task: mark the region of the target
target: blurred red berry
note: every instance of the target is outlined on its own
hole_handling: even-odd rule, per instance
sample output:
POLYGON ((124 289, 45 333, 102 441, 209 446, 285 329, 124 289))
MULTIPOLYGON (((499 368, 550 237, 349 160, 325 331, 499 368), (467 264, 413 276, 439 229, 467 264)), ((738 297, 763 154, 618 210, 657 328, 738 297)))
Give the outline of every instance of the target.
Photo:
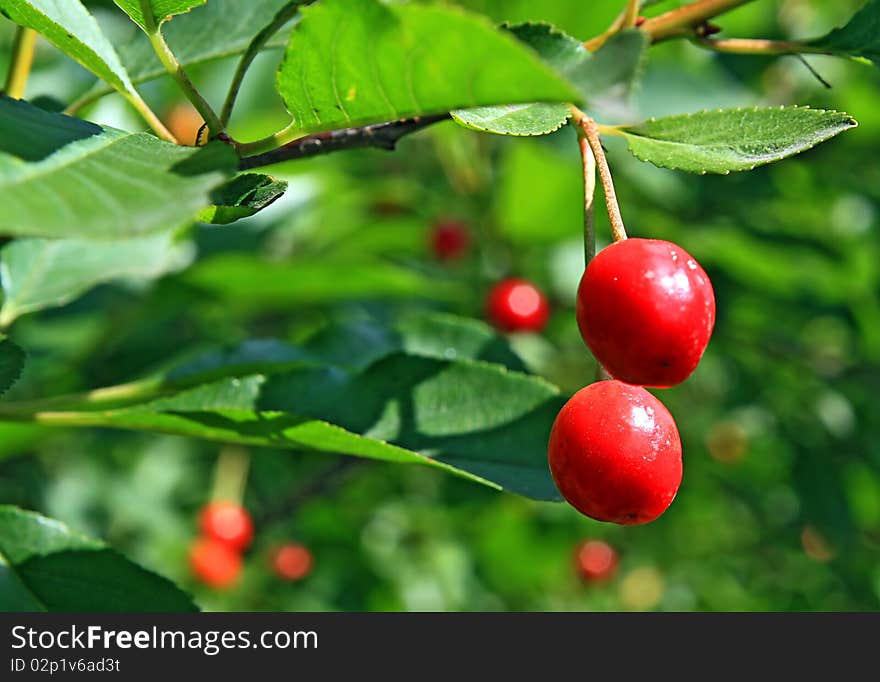
POLYGON ((615 572, 618 564, 618 554, 609 544, 600 540, 590 540, 578 545, 575 556, 577 568, 582 578, 589 582, 600 582, 611 578, 615 572))
POLYGON ((550 313, 548 301, 540 290, 531 283, 522 279, 510 278, 497 283, 490 291, 487 301, 487 315, 492 324, 502 331, 541 331, 547 323, 550 313))
POLYGON ((190 567, 194 575, 202 582, 212 587, 220 589, 227 588, 236 582, 242 570, 242 560, 240 554, 226 543, 210 538, 199 538, 190 546, 189 557, 190 567))
POLYGON ((252 541, 254 529, 252 521, 246 510, 237 503, 220 501, 208 504, 201 510, 199 522, 201 530, 205 536, 224 543, 233 549, 241 551, 247 548, 252 541))
POLYGON ((470 230, 464 222, 452 219, 435 222, 430 235, 432 251, 437 259, 443 261, 451 261, 459 259, 466 254, 471 240, 470 230))
POLYGON ((313 555, 307 547, 298 543, 286 543, 275 550, 271 557, 271 565, 276 575, 284 580, 293 581, 300 580, 309 574, 313 565, 313 555))

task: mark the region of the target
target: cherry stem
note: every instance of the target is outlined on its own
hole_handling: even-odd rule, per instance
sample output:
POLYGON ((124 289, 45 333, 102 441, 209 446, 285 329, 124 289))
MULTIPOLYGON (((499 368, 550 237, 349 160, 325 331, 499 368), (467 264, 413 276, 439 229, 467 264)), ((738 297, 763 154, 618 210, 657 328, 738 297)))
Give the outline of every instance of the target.
POLYGON ((230 446, 221 450, 216 464, 211 499, 215 501, 228 501, 241 505, 247 480, 250 458, 248 451, 244 449, 230 446))
POLYGON ((578 138, 583 164, 584 186, 584 237, 585 265, 589 263, 595 255, 596 251, 595 226, 595 213, 594 208, 595 204, 596 174, 596 161, 587 139, 581 128, 578 126, 578 138))
POLYGON ((588 143, 596 164, 603 190, 607 210, 611 227, 612 237, 614 242, 625 240, 627 235, 621 214, 610 168, 601 141, 599 126, 591 117, 576 109, 575 114, 575 121, 588 143))

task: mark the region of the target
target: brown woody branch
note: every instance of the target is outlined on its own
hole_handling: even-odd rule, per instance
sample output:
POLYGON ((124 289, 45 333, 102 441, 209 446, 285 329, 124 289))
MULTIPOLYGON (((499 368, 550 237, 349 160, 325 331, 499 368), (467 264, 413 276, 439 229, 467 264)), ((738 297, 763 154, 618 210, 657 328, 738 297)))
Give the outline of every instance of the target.
POLYGON ((276 149, 260 154, 242 158, 239 163, 239 170, 246 170, 282 162, 322 155, 336 151, 360 148, 374 148, 388 150, 394 150, 398 141, 405 136, 449 118, 449 114, 415 117, 390 122, 323 132, 301 137, 276 149))

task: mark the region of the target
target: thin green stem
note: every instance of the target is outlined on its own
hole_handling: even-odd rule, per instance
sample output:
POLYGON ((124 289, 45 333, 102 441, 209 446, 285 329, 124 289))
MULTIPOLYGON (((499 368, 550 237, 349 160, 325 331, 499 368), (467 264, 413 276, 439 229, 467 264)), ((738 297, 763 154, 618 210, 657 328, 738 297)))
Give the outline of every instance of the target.
POLYGON ((296 128, 292 120, 291 123, 283 129, 265 138, 249 143, 238 143, 236 147, 240 156, 244 157, 259 154, 279 148, 295 140, 303 135, 302 131, 296 128))
POLYGON ((145 22, 145 31, 156 54, 166 71, 176 82, 207 124, 211 138, 224 131, 224 127, 219 118, 210 105, 202 96, 190 79, 165 40, 154 18, 152 6, 150 0, 140 0, 141 7, 145 22))
POLYGON ((646 20, 640 28, 649 35, 654 43, 669 39, 687 36, 697 27, 715 17, 730 11, 753 0, 697 0, 697 1, 646 20))
POLYGON ((228 446, 221 449, 215 468, 211 497, 211 501, 219 501, 232 502, 240 505, 243 499, 248 473, 250 461, 250 455, 248 451, 240 447, 228 446))
POLYGON ((20 26, 16 30, 12 48, 12 55, 4 90, 6 95, 15 99, 23 99, 25 92, 26 86, 33 63, 37 34, 35 30, 20 26))
POLYGON ((229 123, 235 103, 244 79, 253 61, 273 36, 297 14, 300 5, 304 3, 300 0, 288 4, 280 10, 271 23, 258 33, 240 59, 220 115, 221 124, 225 127, 229 123))
POLYGON ((128 102, 133 106, 156 134, 163 140, 177 144, 178 142, 174 135, 170 132, 136 90, 133 89, 129 92, 121 92, 128 102))

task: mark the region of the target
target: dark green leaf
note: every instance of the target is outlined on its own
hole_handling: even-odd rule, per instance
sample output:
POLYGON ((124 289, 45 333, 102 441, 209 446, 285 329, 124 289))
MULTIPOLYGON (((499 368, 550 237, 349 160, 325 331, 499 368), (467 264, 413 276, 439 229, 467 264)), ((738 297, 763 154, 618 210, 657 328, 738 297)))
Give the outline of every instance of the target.
POLYGON ((0 395, 6 392, 19 378, 23 370, 26 358, 25 352, 16 344, 4 335, 0 335, 0 395))
POLYGON ((85 611, 189 611, 196 610, 189 597, 165 579, 136 565, 101 543, 78 534, 57 521, 10 506, 2 506, 0 510, 0 610, 85 611))
POLYGON ((823 37, 807 42, 811 47, 837 55, 870 60, 880 66, 880 0, 869 0, 866 4, 859 10, 845 26, 835 29, 823 37))
POLYGON ((6 234, 60 238, 120 238, 171 229, 189 223, 200 209, 209 204, 211 192, 236 168, 236 154, 222 142, 198 148, 182 147, 160 141, 150 134, 125 132, 45 111, 16 100, 0 97, 0 231, 6 234))
POLYGON ((282 196, 287 189, 288 183, 263 174, 248 173, 238 176, 212 193, 212 205, 198 213, 197 221, 214 224, 228 224, 253 215, 265 208, 282 196))
POLYGON ((776 108, 747 108, 710 111, 652 119, 641 125, 620 129, 634 155, 657 166, 697 173, 725 173, 747 170, 800 153, 856 125, 856 121, 846 113, 811 109, 804 107, 780 107, 776 108))

